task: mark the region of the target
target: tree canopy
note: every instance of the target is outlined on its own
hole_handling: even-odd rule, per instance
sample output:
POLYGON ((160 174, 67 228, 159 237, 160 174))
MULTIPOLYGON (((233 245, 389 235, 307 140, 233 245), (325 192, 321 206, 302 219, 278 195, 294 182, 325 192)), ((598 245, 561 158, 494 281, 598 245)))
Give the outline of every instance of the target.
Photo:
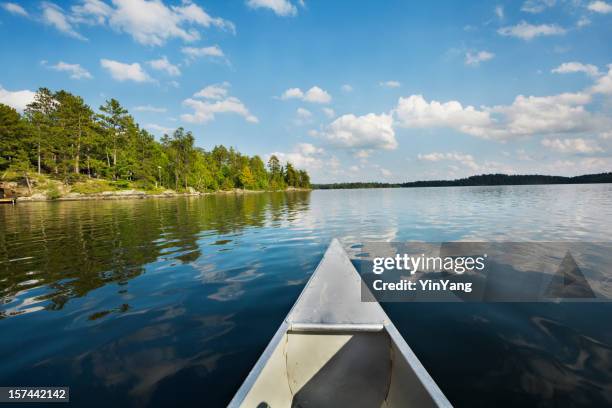
POLYGON ((172 188, 178 191, 193 189, 200 191, 239 188, 258 190, 280 190, 289 187, 310 188, 310 178, 305 170, 295 169, 291 163, 282 164, 276 155, 269 158, 267 169, 261 157, 243 155, 232 147, 216 146, 210 151, 196 147, 193 132, 180 128, 158 140, 139 125, 117 99, 109 99, 96 112, 80 97, 63 90, 53 92, 46 88, 40 88, 36 93, 34 101, 28 105, 23 114, 6 105, 0 104, 0 173, 9 170, 27 177, 31 173, 46 174, 68 183, 87 178, 130 181, 143 188, 156 187, 172 188))

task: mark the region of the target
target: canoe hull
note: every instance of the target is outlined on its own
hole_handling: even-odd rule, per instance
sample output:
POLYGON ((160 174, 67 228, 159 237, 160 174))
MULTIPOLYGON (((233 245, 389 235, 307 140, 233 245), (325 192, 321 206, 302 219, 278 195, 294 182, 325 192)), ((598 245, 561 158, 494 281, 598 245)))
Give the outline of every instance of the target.
POLYGON ((354 407, 359 408, 382 407, 386 408, 405 407, 451 407, 451 405, 377 302, 362 302, 360 278, 338 241, 334 240, 291 311, 283 322, 229 405, 233 408, 242 407, 262 408, 269 407, 354 407))

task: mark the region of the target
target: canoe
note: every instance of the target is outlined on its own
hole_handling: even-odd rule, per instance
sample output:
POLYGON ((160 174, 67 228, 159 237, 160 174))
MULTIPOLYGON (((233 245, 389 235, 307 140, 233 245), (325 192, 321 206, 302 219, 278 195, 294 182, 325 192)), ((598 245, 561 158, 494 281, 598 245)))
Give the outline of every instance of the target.
POLYGON ((293 307, 229 404, 230 408, 335 407, 393 408, 400 407, 453 407, 447 399, 375 299, 362 301, 362 280, 338 240, 334 239, 293 307))

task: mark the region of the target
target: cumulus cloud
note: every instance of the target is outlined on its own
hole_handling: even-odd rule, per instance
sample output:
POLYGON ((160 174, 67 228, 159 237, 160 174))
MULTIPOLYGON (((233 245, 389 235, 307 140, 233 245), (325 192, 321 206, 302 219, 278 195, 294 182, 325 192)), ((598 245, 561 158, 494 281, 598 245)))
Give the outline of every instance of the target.
POLYGON ((168 134, 172 133, 174 129, 172 128, 162 126, 157 124, 151 123, 150 123, 143 126, 147 129, 156 134, 162 136, 160 135, 168 134))
POLYGON ((259 123, 258 118, 250 113, 248 109, 240 99, 228 95, 227 88, 231 85, 227 82, 223 82, 225 83, 212 85, 204 88, 196 93, 193 98, 188 98, 183 101, 183 105, 193 109, 193 113, 181 115, 181 119, 190 123, 205 123, 214 120, 217 114, 230 113, 236 114, 243 117, 247 121, 251 123, 259 123), (201 98, 205 100, 193 99, 195 98, 201 98))
POLYGON ((0 84, 0 103, 7 105, 12 107, 18 111, 23 112, 27 105, 34 100, 35 92, 28 90, 10 91, 4 88, 0 84))
POLYGON ((526 0, 521 7, 521 11, 535 14, 543 12, 546 9, 555 5, 556 0, 526 0))
POLYGON ((401 83, 398 81, 394 80, 390 80, 388 81, 383 81, 379 82, 379 85, 383 87, 390 88, 397 88, 401 86, 401 83))
POLYGON ((73 64, 67 63, 60 61, 54 65, 50 65, 49 68, 60 72, 65 72, 69 73, 71 79, 92 79, 93 77, 89 71, 82 67, 78 64, 73 64))
POLYGON ((15 3, 9 2, 7 2, 0 5, 0 6, 8 12, 13 14, 18 15, 25 17, 29 16, 28 12, 20 5, 15 3))
POLYGON ((142 106, 137 106, 133 109, 134 111, 143 112, 161 113, 165 113, 168 109, 161 107, 157 107, 150 105, 140 105, 142 106))
POLYGON ((400 97, 394 112, 397 123, 400 127, 413 128, 440 127, 448 127, 456 129, 469 134, 472 128, 479 128, 491 126, 492 120, 488 112, 480 111, 472 106, 463 107, 461 103, 457 101, 441 102, 435 101, 427 102, 422 95, 412 95, 406 98, 400 97))
POLYGON ((166 56, 162 56, 161 58, 154 60, 148 61, 148 65, 152 68, 156 70, 165 72, 171 76, 180 76, 181 72, 178 66, 173 64, 168 60, 166 56))
POLYGON ((211 16, 202 8, 189 0, 183 1, 181 5, 168 7, 160 0, 151 1, 143 0, 113 0, 112 6, 97 0, 83 0, 80 4, 73 7, 71 20, 82 23, 106 25, 117 31, 128 34, 137 42, 144 45, 159 46, 164 44, 170 39, 177 38, 187 42, 195 41, 201 39, 196 27, 215 27, 229 31, 235 32, 234 24, 221 18, 211 16))
POLYGON ((579 62, 566 62, 555 68, 550 72, 557 73, 561 74, 582 72, 590 76, 595 77, 599 75, 599 71, 597 67, 593 65, 589 64, 583 64, 579 62))
POLYGON ((518 95, 510 105, 477 108, 470 106, 465 107, 458 101, 439 102, 435 101, 428 102, 420 95, 415 95, 405 98, 400 98, 394 112, 395 120, 399 126, 409 128, 424 128, 447 127, 474 136, 487 139, 501 139, 539 135, 577 134, 602 131, 612 125, 610 118, 587 111, 584 106, 592 100, 590 93, 580 92, 537 97, 518 95))
POLYGON ((184 54, 190 59, 195 59, 203 57, 224 58, 225 56, 221 48, 217 45, 211 45, 213 46, 201 47, 183 47, 180 51, 184 54))
POLYGON ((304 101, 315 103, 326 104, 330 102, 332 98, 329 93, 322 89, 317 86, 314 86, 307 91, 304 96, 304 101))
POLYGON ((284 100, 291 99, 299 99, 304 101, 313 103, 326 104, 331 102, 332 97, 328 92, 317 86, 312 86, 308 91, 304 92, 299 88, 290 88, 283 92, 280 98, 284 100))
POLYGON ((595 131, 609 121, 587 111, 584 106, 591 101, 591 96, 585 93, 565 93, 556 95, 539 97, 518 95, 510 106, 497 106, 490 109, 493 113, 502 115, 503 120, 495 127, 488 129, 477 129, 473 134, 478 135, 481 131, 483 136, 487 133, 501 137, 544 135, 551 135, 567 133, 582 133, 595 131))
POLYGON ((596 80, 595 84, 590 91, 594 93, 598 93, 603 94, 612 95, 612 64, 608 64, 608 72, 604 75, 600 77, 596 80))
POLYGON ((304 95, 304 94, 300 88, 289 88, 281 95, 281 99, 285 100, 290 99, 303 99, 304 95))
POLYGON ((482 51, 474 52, 468 51, 465 56, 465 64, 471 66, 478 66, 482 62, 490 60, 494 58, 495 54, 487 51, 482 51))
POLYGON ((584 154, 604 152, 603 150, 595 141, 582 138, 575 138, 573 139, 545 139, 541 141, 542 145, 555 151, 563 153, 584 154))
POLYGON ((612 13, 612 5, 603 1, 594 1, 589 4, 588 7, 589 10, 598 13, 605 14, 612 13))
POLYGON ((565 29, 555 24, 549 24, 533 25, 521 20, 520 24, 500 28, 497 32, 501 35, 519 38, 528 41, 539 36, 544 36, 563 35, 566 31, 565 29))
POLYGON ((356 151, 360 150, 379 149, 391 150, 396 149, 398 145, 393 127, 393 119, 391 115, 385 113, 378 115, 372 113, 361 116, 357 116, 353 114, 348 114, 341 116, 328 125, 324 131, 318 133, 318 135, 329 142, 329 143, 338 147, 347 148, 356 151))
POLYGON ((322 108, 323 113, 330 119, 335 117, 336 115, 335 111, 331 108, 326 107, 322 108))
POLYGON ((101 66, 107 70, 115 80, 123 82, 124 81, 130 81, 139 82, 139 83, 152 81, 151 77, 145 72, 139 63, 132 63, 132 64, 106 59, 101 59, 100 62, 101 66))
POLYGON ((303 119, 309 119, 312 117, 312 113, 308 110, 300 107, 296 111, 298 118, 303 119))
POLYGON ((480 169, 472 155, 455 152, 442 153, 438 152, 433 152, 426 154, 418 154, 417 158, 422 161, 438 162, 441 161, 451 161, 458 162, 467 167, 473 170, 477 170, 480 169))
POLYGON ((297 15, 297 9, 292 3, 287 0, 247 0, 246 4, 253 9, 265 8, 273 11, 276 15, 285 17, 286 16, 293 16, 297 15))
POLYGON ((47 2, 42 2, 42 20, 44 23, 53 27, 59 31, 71 37, 81 40, 86 40, 86 38, 76 31, 71 21, 62 8, 53 3, 47 2))
POLYGON ((229 82, 224 82, 219 84, 215 84, 207 86, 194 94, 194 97, 198 97, 206 99, 220 100, 225 98, 228 94, 228 89, 230 86, 229 82))
POLYGON ((268 156, 274 155, 278 157, 281 162, 289 162, 298 168, 305 169, 310 172, 312 172, 322 168, 324 163, 328 163, 330 160, 323 160, 325 153, 324 149, 321 148, 309 143, 299 143, 289 152, 271 152, 268 156))

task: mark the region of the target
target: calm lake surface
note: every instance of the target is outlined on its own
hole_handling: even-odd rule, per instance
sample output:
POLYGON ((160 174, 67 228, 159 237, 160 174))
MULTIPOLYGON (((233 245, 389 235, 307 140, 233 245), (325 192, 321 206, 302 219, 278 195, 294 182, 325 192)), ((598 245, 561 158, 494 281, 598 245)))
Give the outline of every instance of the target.
MULTIPOLYGON (((223 406, 227 404, 289 310, 333 237, 339 237, 350 254, 359 242, 417 240, 430 241, 473 240, 612 241, 612 185, 575 185, 567 186, 520 186, 321 191, 118 201, 34 203, 0 207, 0 385, 71 385, 71 400, 84 406, 223 406)), ((391 303, 383 305, 402 334, 453 404, 460 407, 527 406, 612 406, 612 303, 555 304, 507 303, 391 303)))

